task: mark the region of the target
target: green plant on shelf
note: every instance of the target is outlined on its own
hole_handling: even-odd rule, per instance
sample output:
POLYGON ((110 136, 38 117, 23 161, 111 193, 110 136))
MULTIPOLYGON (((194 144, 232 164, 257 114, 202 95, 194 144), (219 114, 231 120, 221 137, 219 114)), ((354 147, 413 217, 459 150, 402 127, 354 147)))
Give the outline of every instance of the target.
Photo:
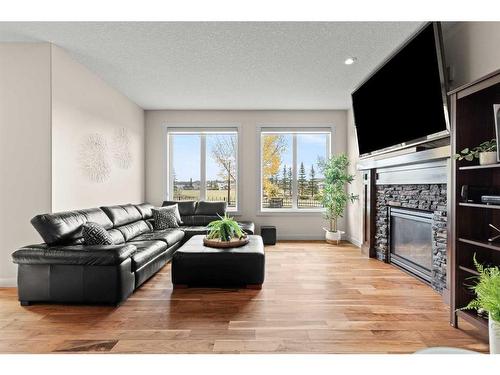
POLYGON ((475 267, 479 274, 478 276, 474 276, 473 279, 477 279, 477 283, 469 288, 474 291, 476 298, 469 303, 464 309, 473 309, 489 313, 490 317, 497 322, 500 322, 500 271, 499 267, 486 267, 478 262, 476 259, 476 254, 473 259, 475 267))
POLYGON ((207 239, 218 239, 221 241, 229 241, 233 238, 242 239, 245 235, 239 224, 232 218, 225 213, 223 217, 219 215, 220 219, 213 221, 208 224, 208 230, 207 239))
POLYGON ((497 144, 496 139, 492 139, 482 143, 478 146, 474 148, 464 148, 461 152, 454 155, 455 159, 459 160, 463 160, 472 161, 476 158, 479 158, 479 154, 483 152, 493 152, 497 151, 497 144))

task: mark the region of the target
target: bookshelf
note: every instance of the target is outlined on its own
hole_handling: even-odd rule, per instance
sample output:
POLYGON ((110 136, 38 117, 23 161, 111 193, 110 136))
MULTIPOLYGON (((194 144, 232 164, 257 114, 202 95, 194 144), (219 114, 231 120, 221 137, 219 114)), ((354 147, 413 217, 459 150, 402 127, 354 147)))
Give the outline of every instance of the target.
MULTIPOLYGON (((500 241, 492 243, 486 240, 492 235, 488 223, 500 226, 500 206, 461 202, 460 192, 462 185, 490 186, 500 188, 500 164, 480 166, 477 161, 472 162, 452 160, 451 196, 452 202, 449 218, 450 222, 451 251, 450 255, 451 269, 450 299, 451 305, 450 322, 454 327, 458 327, 462 319, 478 327, 486 336, 488 322, 486 318, 470 310, 457 310, 466 305, 475 296, 469 287, 473 281, 471 277, 477 276, 473 263, 474 253, 481 263, 491 265, 500 265, 500 241)), ((452 127, 452 153, 454 154, 467 147, 473 147, 484 141, 495 138, 495 124, 493 110, 493 104, 500 104, 500 70, 477 81, 453 91, 449 94, 450 98, 452 127)))

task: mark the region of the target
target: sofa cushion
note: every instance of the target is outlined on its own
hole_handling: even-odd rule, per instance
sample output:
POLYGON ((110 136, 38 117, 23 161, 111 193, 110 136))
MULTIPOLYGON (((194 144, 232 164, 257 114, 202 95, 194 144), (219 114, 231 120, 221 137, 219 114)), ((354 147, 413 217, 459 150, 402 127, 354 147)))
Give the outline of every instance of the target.
POLYGON ((227 209, 227 203, 223 201, 211 202, 203 201, 199 201, 196 206, 195 215, 200 216, 198 215, 211 216, 218 216, 216 215, 224 216, 227 209))
POLYGON ((141 203, 143 204, 134 205, 141 214, 143 219, 146 220, 151 218, 152 216, 152 211, 151 211, 154 206, 148 203, 141 203))
POLYGON ((170 228, 164 230, 145 233, 138 236, 131 240, 131 243, 134 243, 136 241, 143 241, 160 240, 165 242, 170 247, 175 244, 181 241, 184 237, 184 233, 181 229, 170 228))
POLYGON ((92 222, 88 222, 82 225, 82 234, 84 241, 84 245, 112 245, 114 244, 113 240, 111 236, 104 227, 97 223, 92 222))
POLYGON ((112 222, 115 228, 116 227, 120 226, 137 221, 142 219, 142 215, 139 211, 135 206, 131 204, 126 205, 106 206, 101 208, 106 214, 112 222))
POLYGON ((141 220, 131 223, 115 228, 119 231, 120 231, 123 236, 125 241, 128 241, 144 233, 150 232, 150 228, 144 220, 141 220))
POLYGON ((117 229, 111 229, 109 230, 108 231, 109 236, 110 235, 112 239, 114 244, 123 244, 125 241, 125 239, 122 233, 117 229))
POLYGON ((177 206, 167 206, 156 209, 152 209, 154 222, 153 221, 154 230, 163 230, 169 228, 178 228, 179 226, 177 219, 175 208, 177 206))
POLYGON ((136 271, 142 267, 162 253, 167 250, 168 246, 164 241, 134 241, 133 244, 138 250, 132 255, 132 270, 136 271))
POLYGON ((255 232, 255 225, 253 222, 247 221, 238 221, 238 223, 242 229, 246 234, 253 235, 255 232))
POLYGON ((183 240, 184 242, 188 240, 192 237, 196 235, 206 235, 208 232, 208 228, 205 226, 183 226, 181 228, 184 233, 184 237, 183 240))
POLYGON ((52 246, 45 244, 33 245, 24 247, 14 252, 12 256, 14 263, 21 264, 43 264, 66 265, 118 265, 133 255, 136 251, 136 246, 131 244, 115 245, 79 245, 57 246, 52 246))
POLYGON ((221 217, 214 215, 194 215, 192 225, 197 226, 205 226, 209 224, 210 222, 221 219, 219 218, 221 217))
POLYGON ((107 229, 111 229, 114 225, 104 211, 98 208, 87 209, 47 214, 38 215, 31 219, 31 223, 41 236, 45 243, 49 244, 64 243, 69 243, 82 237, 82 225, 87 222, 95 222, 107 229))
POLYGON ((163 206, 170 206, 176 204, 178 205, 179 212, 181 216, 195 215, 196 206, 197 202, 195 201, 164 201, 162 205, 163 206))

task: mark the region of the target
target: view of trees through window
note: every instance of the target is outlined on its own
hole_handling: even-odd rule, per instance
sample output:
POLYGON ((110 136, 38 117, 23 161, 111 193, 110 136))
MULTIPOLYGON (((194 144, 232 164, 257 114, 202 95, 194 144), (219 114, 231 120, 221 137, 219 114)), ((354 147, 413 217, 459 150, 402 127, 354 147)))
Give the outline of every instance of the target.
POLYGON ((228 202, 228 208, 237 208, 237 132, 219 133, 201 133, 182 134, 170 133, 171 158, 170 165, 171 170, 170 179, 170 188, 173 193, 173 200, 191 200, 224 201, 228 202))
POLYGON ((308 133, 304 132, 282 133, 263 132, 261 136, 262 184, 262 208, 281 209, 290 209, 295 208, 302 209, 322 207, 320 195, 322 191, 324 178, 318 166, 319 160, 328 156, 330 133, 308 133))

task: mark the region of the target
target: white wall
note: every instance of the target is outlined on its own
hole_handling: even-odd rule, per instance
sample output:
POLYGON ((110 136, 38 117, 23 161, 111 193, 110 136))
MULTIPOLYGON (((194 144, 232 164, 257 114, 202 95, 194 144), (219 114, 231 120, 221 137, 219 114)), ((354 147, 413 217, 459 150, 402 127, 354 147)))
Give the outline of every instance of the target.
POLYGON ((40 238, 31 225, 30 220, 35 214, 50 211, 51 207, 51 136, 50 85, 50 44, 0 43, 0 50, 0 259, 0 286, 15 285, 16 268, 11 259, 11 253, 23 245, 40 242, 40 238))
POLYGON ((52 208, 53 212, 115 204, 136 203, 144 201, 144 111, 138 106, 123 95, 109 86, 85 67, 71 59, 65 51, 52 45, 52 167, 53 171, 52 190, 52 208), (109 178, 102 182, 92 182, 81 168, 81 153, 85 141, 90 134, 97 134, 105 140, 108 147, 107 165, 109 166, 109 178), (121 168, 113 161, 113 142, 116 132, 125 127, 130 143, 131 164, 127 169, 121 168))
MULTIPOLYGON (((332 140, 332 151, 337 152, 346 152, 346 111, 146 111, 145 119, 146 129, 146 201, 156 205, 160 205, 164 197, 163 142, 163 128, 168 124, 204 124, 209 125, 240 124, 239 144, 242 157, 240 161, 240 195, 239 200, 240 210, 243 215, 240 219, 253 220, 258 225, 276 225, 279 238, 284 239, 317 239, 324 238, 323 226, 325 222, 320 213, 309 214, 259 214, 258 200, 259 172, 259 153, 257 141, 257 127, 262 125, 285 124, 292 126, 299 126, 325 124, 331 124, 335 126, 335 133, 332 140)), ((345 227, 345 223, 343 219, 339 224, 341 230, 345 227)))
POLYGON ((448 66, 452 66, 454 71, 454 79, 451 85, 454 88, 476 80, 487 74, 492 72, 500 68, 500 22, 458 22, 453 24, 446 32, 443 37, 445 50, 445 57, 448 66))
MULTIPOLYGON (((456 22, 447 28, 443 36, 446 62, 448 66, 453 66, 455 76, 451 85, 452 89, 475 80, 500 68, 500 22, 456 22)), ((348 208, 348 235, 355 243, 362 238, 362 212, 361 204, 357 204, 348 208)), ((348 154, 353 167, 357 162, 359 157, 354 124, 351 116, 348 116, 347 136, 348 154)), ((352 193, 357 194, 362 194, 362 185, 359 177, 358 183, 352 185, 352 193)))

